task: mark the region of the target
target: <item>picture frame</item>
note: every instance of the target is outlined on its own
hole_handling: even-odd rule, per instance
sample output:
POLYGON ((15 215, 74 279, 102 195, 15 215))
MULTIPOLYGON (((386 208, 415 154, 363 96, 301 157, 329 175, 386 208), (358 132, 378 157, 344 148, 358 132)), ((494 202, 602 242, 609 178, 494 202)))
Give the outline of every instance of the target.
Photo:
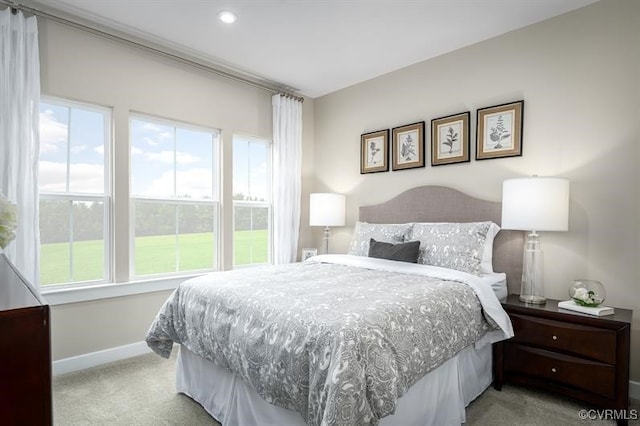
POLYGON ((434 166, 466 162, 470 162, 470 153, 469 155, 470 143, 469 127, 470 119, 470 111, 459 113, 431 120, 431 165, 434 166))
POLYGON ((419 122, 398 127, 392 128, 392 170, 399 170, 423 167, 425 166, 425 155, 424 151, 425 141, 424 133, 425 121, 419 122))
POLYGON ((360 173, 363 174, 368 173, 385 172, 389 170, 388 156, 389 136, 389 129, 385 129, 367 133, 361 135, 361 153, 360 164, 361 162, 360 173))
POLYGON ((312 257, 317 255, 317 248, 303 248, 302 250, 301 261, 304 261, 312 257))
POLYGON ((524 106, 524 100, 519 100, 514 102, 483 108, 477 110, 476 160, 521 156, 523 139, 522 135, 524 106))

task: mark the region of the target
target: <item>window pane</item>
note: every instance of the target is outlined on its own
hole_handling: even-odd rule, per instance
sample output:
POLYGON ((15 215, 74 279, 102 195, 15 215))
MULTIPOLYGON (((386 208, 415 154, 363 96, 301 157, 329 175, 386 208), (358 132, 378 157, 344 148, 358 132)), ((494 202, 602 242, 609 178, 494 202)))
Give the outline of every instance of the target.
POLYGON ((209 133, 177 128, 176 133, 176 195, 179 198, 196 199, 213 199, 213 135, 209 133))
POLYGON ((142 275, 176 272, 177 256, 176 222, 177 206, 173 205, 135 201, 135 275, 142 275))
POLYGON ((40 134, 39 175, 39 190, 42 192, 67 192, 68 133, 69 109, 70 108, 43 102, 40 105, 40 114, 39 118, 40 134))
POLYGON ((270 152, 271 146, 268 141, 258 140, 236 135, 233 141, 233 186, 234 212, 234 265, 241 265, 267 263, 271 260, 269 251, 271 235, 269 208, 270 197, 271 168, 270 161, 270 152))
POLYGON ((269 201, 269 188, 270 176, 268 176, 268 147, 266 143, 260 143, 252 142, 249 157, 250 168, 249 181, 249 194, 253 200, 264 201, 269 201))
POLYGON ((178 238, 179 264, 178 271, 184 271, 206 269, 211 269, 215 267, 214 260, 214 248, 215 244, 214 225, 214 207, 207 205, 179 205, 178 210, 179 231, 178 238))
POLYGON ((211 269, 215 268, 215 207, 210 205, 186 205, 163 203, 147 202, 135 200, 136 231, 135 246, 135 271, 136 275, 160 274, 194 270, 211 269))
POLYGON ((69 224, 70 224, 71 202, 63 200, 40 200, 40 230, 41 246, 40 269, 40 278, 41 286, 68 282, 70 281, 70 250, 71 250, 69 224))
POLYGON ((269 211, 268 207, 260 207, 234 206, 234 265, 241 265, 265 263, 269 262, 269 211))
POLYGON ((40 205, 41 261, 41 283, 45 285, 101 280, 106 282, 110 277, 105 275, 105 254, 108 246, 109 224, 108 216, 109 212, 109 187, 106 183, 108 174, 108 156, 110 137, 110 110, 101 107, 79 104, 74 102, 50 100, 40 103, 39 190, 42 196, 40 205))
POLYGON ((104 237, 103 233, 104 209, 104 203, 100 202, 73 202, 72 217, 73 230, 72 239, 72 281, 81 281, 98 280, 103 279, 104 265, 104 237))
POLYGON ((138 119, 131 119, 131 165, 132 195, 139 196, 172 197, 175 193, 175 175, 174 171, 175 161, 175 129, 169 126, 138 119))
POLYGON ((69 192, 101 194, 105 193, 104 170, 105 126, 105 118, 103 114, 98 112, 76 108, 72 108, 70 112, 69 164, 69 192))
POLYGON ((239 200, 266 201, 270 201, 270 183, 271 179, 269 163, 270 159, 269 154, 269 144, 264 141, 255 141, 239 136, 234 136, 233 167, 233 187, 234 199, 239 200))
POLYGON ((133 202, 136 206, 134 254, 135 260, 135 275, 163 274, 197 270, 215 269, 217 265, 216 256, 217 193, 216 186, 218 132, 214 130, 199 129, 184 125, 175 125, 156 119, 137 118, 131 118, 131 165, 133 202), (174 201, 180 199, 180 204, 174 201))
POLYGON ((103 234, 104 202, 74 202, 66 200, 41 200, 40 205, 41 254, 41 284, 44 285, 104 279, 104 238, 103 234))

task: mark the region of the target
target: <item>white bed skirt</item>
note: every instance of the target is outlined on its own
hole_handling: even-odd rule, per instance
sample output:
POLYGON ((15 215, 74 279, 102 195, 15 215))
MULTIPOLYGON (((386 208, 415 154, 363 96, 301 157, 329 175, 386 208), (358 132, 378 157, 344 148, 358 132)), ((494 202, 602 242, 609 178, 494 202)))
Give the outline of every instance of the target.
MULTIPOLYGON (((381 419, 380 425, 460 425, 466 421, 465 407, 488 387, 492 380, 492 349, 490 344, 478 350, 470 346, 464 349, 453 358, 429 373, 414 385, 398 401, 396 413, 381 419)), ((176 390, 187 395, 202 405, 206 411, 225 426, 271 425, 276 426, 304 426, 305 422, 299 413, 272 405, 263 400, 256 392, 228 370, 216 366, 181 346, 177 362, 176 390)))

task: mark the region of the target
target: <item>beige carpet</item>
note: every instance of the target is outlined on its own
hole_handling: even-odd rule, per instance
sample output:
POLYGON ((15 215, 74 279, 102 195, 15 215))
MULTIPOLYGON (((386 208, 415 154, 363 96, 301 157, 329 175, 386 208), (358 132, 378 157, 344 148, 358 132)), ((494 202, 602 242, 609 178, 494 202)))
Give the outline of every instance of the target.
MULTIPOLYGON (((171 360, 164 360, 153 353, 82 371, 55 377, 53 383, 54 420, 56 425, 62 426, 71 425, 219 425, 196 403, 184 395, 176 394, 174 385, 175 351, 171 360)), ((557 396, 506 385, 501 393, 489 388, 467 408, 467 425, 507 426, 518 425, 605 425, 616 424, 611 421, 580 421, 578 412, 584 406, 557 396)), ((634 402, 632 409, 640 410, 640 403, 634 402)))

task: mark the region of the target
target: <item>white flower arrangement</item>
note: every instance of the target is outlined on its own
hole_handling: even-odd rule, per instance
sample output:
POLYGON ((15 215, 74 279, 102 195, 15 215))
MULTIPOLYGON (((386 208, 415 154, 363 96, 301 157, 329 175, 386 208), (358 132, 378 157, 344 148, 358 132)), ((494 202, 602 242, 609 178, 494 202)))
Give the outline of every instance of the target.
POLYGON ((0 249, 4 249, 10 242, 14 240, 16 236, 15 232, 17 227, 17 214, 16 205, 8 201, 4 196, 0 195, 0 249))
POLYGON ((583 287, 581 287, 576 289, 572 297, 574 301, 580 305, 585 306, 597 306, 603 302, 603 298, 593 291, 583 287))

